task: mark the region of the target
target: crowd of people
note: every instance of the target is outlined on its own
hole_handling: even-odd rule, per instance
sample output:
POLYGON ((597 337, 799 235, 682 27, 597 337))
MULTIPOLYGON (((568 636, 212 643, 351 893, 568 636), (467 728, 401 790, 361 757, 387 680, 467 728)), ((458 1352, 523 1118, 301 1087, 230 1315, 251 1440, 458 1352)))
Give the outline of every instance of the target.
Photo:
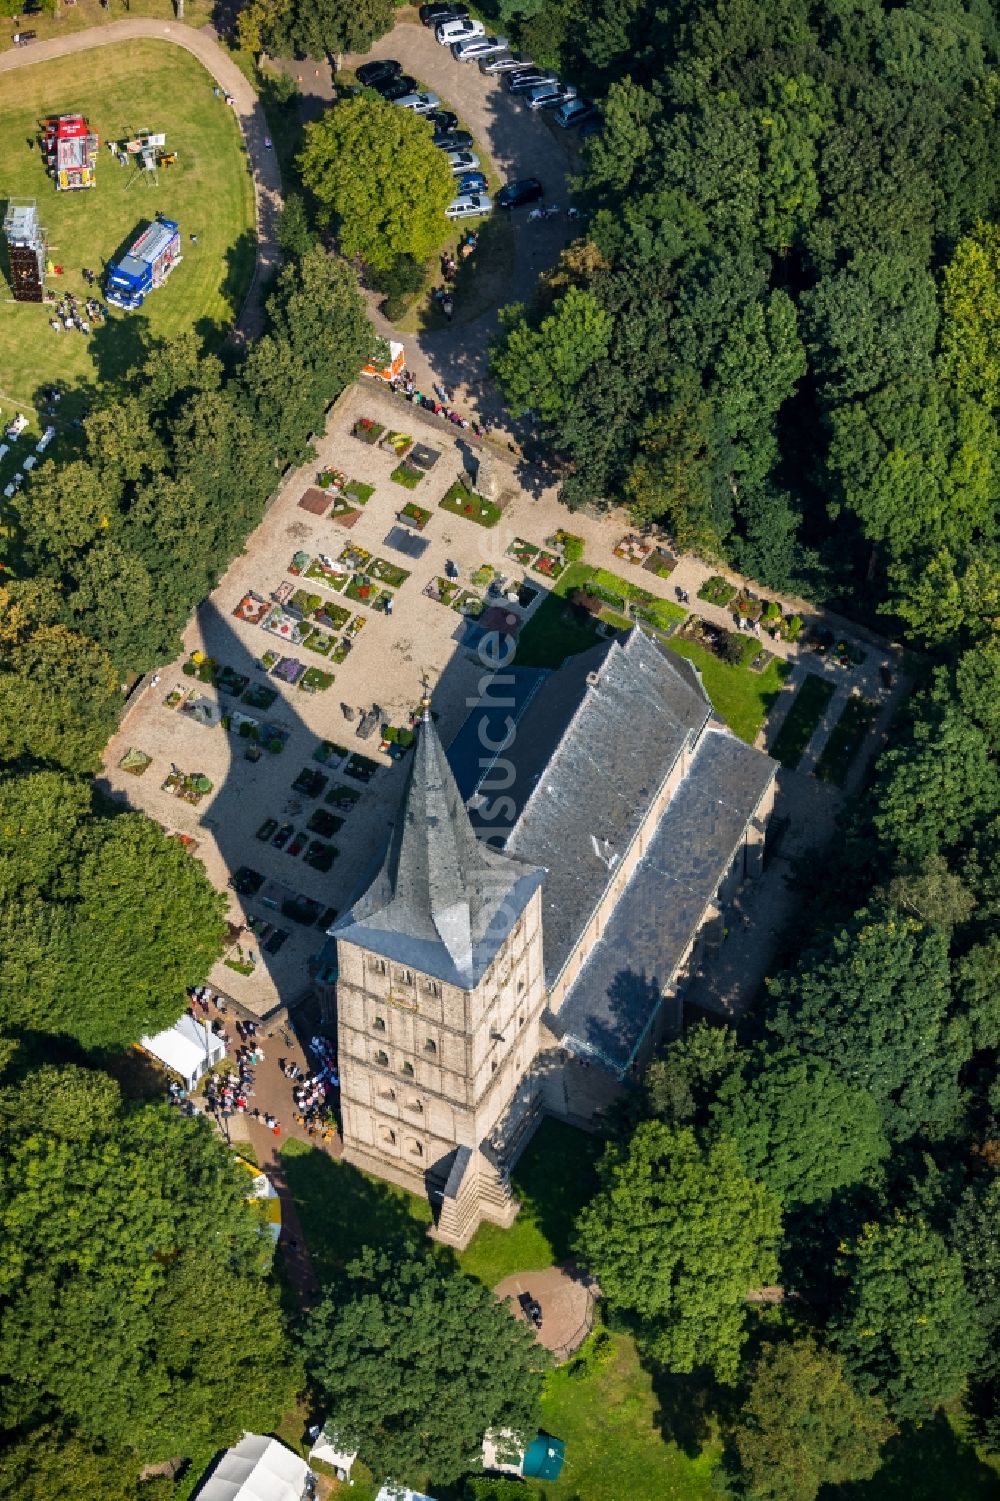
POLYGON ((442 417, 464 430, 470 430, 478 437, 482 437, 485 429, 477 423, 463 416, 451 406, 454 394, 447 386, 435 385, 433 397, 416 389, 415 379, 407 368, 403 373, 390 382, 390 389, 395 393, 438 416, 442 417))
MULTIPOLYGON (((49 319, 50 327, 57 333, 67 330, 75 329, 85 334, 90 334, 92 324, 99 325, 107 318, 107 310, 97 298, 87 298, 82 307, 74 293, 66 291, 55 307, 54 316, 49 319)), ((93 274, 85 270, 83 275, 93 281, 93 274)))

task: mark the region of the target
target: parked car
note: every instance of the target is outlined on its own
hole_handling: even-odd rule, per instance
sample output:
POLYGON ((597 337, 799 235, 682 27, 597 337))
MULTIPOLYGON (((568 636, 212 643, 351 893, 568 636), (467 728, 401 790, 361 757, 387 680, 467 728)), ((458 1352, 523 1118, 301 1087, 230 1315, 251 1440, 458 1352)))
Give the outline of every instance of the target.
POLYGON ((440 3, 422 5, 419 10, 419 16, 422 24, 427 27, 434 26, 454 20, 462 20, 468 18, 469 12, 466 6, 460 4, 440 3))
POLYGON ((579 98, 573 98, 563 102, 554 110, 553 119, 556 124, 565 129, 578 127, 598 118, 598 113, 594 105, 589 101, 579 98))
POLYGON ((440 100, 438 96, 431 92, 410 93, 393 101, 398 107, 409 109, 418 114, 426 115, 439 106, 440 100))
POLYGON ((12 41, 15 46, 22 47, 28 45, 36 39, 37 35, 36 31, 32 30, 13 33, 12 41))
POLYGON ((426 117, 436 130, 448 131, 457 127, 458 115, 449 110, 438 109, 429 113, 426 117))
POLYGON ((559 92, 543 99, 535 106, 528 106, 546 110, 555 110, 562 107, 565 103, 572 102, 577 96, 575 85, 563 85, 559 92))
POLYGON ((508 74, 506 78, 506 87, 508 92, 515 94, 544 83, 557 82, 557 75, 551 71, 533 66, 519 69, 508 74))
POLYGON ((390 59, 379 59, 363 65, 356 70, 356 77, 358 82, 367 87, 377 87, 379 82, 386 82, 402 74, 402 66, 398 61, 390 59))
POLYGON ((449 152, 468 150, 473 146, 473 138, 469 132, 458 130, 451 131, 435 131, 432 137, 433 144, 449 152))
POLYGON ((543 197, 544 191, 541 181, 534 177, 510 182, 502 187, 496 195, 496 203, 498 207, 510 209, 537 201, 543 197))
POLYGON ((533 63, 525 54, 508 52, 500 55, 486 57, 480 60, 479 67, 482 73, 490 75, 511 72, 521 68, 534 67, 533 63))
POLYGON ((468 16, 464 19, 449 21, 438 24, 435 31, 436 38, 439 44, 450 46, 456 42, 475 37, 485 36, 486 32, 484 23, 468 16))
POLYGON ((576 92, 572 85, 563 85, 559 80, 549 82, 537 85, 523 91, 523 101, 530 110, 538 110, 547 100, 558 104, 575 97, 576 92))
POLYGON ((449 151, 446 158, 453 173, 460 175, 479 168, 481 164, 477 155, 470 151, 449 151))
POLYGON ((498 36, 481 36, 453 43, 451 49, 453 57, 459 62, 468 62, 507 51, 508 45, 507 38, 498 36))
POLYGON ((485 192, 488 185, 486 176, 480 171, 470 171, 463 174, 456 183, 456 191, 460 195, 485 192))
POLYGON ((392 102, 418 90, 417 80, 413 76, 406 74, 402 74, 394 78, 383 81, 373 86, 380 95, 388 102, 392 102))
POLYGON ((445 210, 446 217, 453 220, 489 215, 492 211, 492 201, 486 194, 466 194, 458 197, 451 202, 445 210))

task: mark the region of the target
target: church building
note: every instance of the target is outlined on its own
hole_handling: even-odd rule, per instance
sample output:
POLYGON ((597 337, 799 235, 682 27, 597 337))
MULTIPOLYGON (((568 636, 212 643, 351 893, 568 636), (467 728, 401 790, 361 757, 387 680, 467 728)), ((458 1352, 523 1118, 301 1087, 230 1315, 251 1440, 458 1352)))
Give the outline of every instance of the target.
POLYGON ((677 1026, 685 982, 723 935, 727 904, 744 878, 759 873, 777 766, 717 721, 696 669, 637 629, 567 660, 556 672, 498 668, 445 754, 426 699, 405 790, 381 867, 371 884, 330 930, 337 947, 337 1012, 345 1158, 432 1200, 438 1238, 462 1247, 484 1219, 509 1226, 517 1212, 508 1174, 538 1121, 547 1113, 587 1127, 623 1085, 640 1076, 664 1030, 677 1026))

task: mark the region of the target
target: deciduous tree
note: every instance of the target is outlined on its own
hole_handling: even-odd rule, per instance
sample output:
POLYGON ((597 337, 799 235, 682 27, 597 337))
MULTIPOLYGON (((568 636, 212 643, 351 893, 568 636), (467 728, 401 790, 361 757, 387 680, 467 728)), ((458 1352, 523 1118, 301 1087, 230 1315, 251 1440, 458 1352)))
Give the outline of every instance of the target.
POLYGON ((780 1208, 772 1194, 746 1174, 734 1144, 723 1138, 703 1148, 689 1128, 672 1129, 658 1122, 641 1123, 627 1146, 610 1145, 599 1167, 602 1189, 578 1219, 577 1251, 598 1279, 610 1304, 637 1317, 640 1337, 656 1360, 672 1371, 689 1372, 704 1365, 722 1381, 734 1380, 744 1339, 745 1299, 751 1289, 773 1281, 777 1271, 775 1249, 780 1230, 780 1208))
POLYGON ((303 1340, 310 1375, 326 1400, 330 1421, 344 1440, 358 1446, 362 1459, 377 1474, 412 1483, 428 1473, 445 1484, 480 1465, 482 1438, 487 1428, 529 1435, 535 1430, 545 1357, 529 1330, 479 1282, 442 1268, 433 1257, 398 1260, 368 1251, 348 1268, 346 1280, 310 1314, 303 1340))

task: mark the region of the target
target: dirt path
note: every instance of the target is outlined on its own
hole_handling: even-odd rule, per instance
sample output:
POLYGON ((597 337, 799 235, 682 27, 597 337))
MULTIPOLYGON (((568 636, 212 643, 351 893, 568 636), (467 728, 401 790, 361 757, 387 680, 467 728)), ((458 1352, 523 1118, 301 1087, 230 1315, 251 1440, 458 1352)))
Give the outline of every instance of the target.
POLYGON ((282 206, 282 190, 279 166, 273 150, 264 145, 269 133, 265 114, 254 89, 222 47, 211 36, 182 25, 151 20, 129 19, 44 41, 0 54, 0 74, 103 46, 140 39, 168 41, 192 53, 232 100, 247 151, 255 195, 257 230, 257 255, 254 276, 236 325, 243 337, 255 338, 263 326, 262 290, 266 287, 271 272, 281 263, 281 252, 276 237, 277 219, 282 206))

